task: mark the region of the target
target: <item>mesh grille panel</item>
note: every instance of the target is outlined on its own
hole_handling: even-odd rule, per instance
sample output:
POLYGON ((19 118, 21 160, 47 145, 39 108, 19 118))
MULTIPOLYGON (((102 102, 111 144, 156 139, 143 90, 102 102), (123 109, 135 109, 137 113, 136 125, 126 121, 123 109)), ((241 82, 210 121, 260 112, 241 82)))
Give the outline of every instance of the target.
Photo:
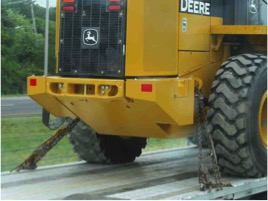
POLYGON ((61 21, 59 59, 59 75, 73 76, 88 77, 92 76, 101 77, 122 77, 124 74, 124 62, 123 47, 125 40, 126 0, 122 1, 121 5, 123 5, 123 10, 119 12, 107 12, 107 0, 78 0, 76 6, 76 12, 72 13, 61 13, 61 21), (97 40, 97 44, 93 45, 96 42, 97 40))

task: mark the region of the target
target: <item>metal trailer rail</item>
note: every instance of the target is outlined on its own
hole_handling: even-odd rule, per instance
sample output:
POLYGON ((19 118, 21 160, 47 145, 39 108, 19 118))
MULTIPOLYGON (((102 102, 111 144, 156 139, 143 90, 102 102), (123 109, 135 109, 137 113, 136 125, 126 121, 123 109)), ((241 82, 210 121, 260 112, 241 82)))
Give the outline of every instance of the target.
POLYGON ((121 165, 108 165, 88 164, 81 162, 45 167, 40 167, 33 171, 24 171, 17 173, 13 173, 5 172, 1 174, 1 199, 6 200, 10 200, 25 199, 29 200, 48 199, 73 199, 77 200, 88 199, 100 200, 125 199, 148 199, 152 200, 165 199, 169 200, 190 199, 197 199, 201 200, 212 199, 237 199, 267 191, 267 178, 251 179, 236 178, 223 175, 223 182, 230 182, 234 187, 226 187, 222 190, 218 191, 214 190, 204 192, 200 191, 197 177, 198 163, 197 155, 199 150, 195 147, 184 147, 186 148, 174 149, 145 153, 133 163, 121 165))

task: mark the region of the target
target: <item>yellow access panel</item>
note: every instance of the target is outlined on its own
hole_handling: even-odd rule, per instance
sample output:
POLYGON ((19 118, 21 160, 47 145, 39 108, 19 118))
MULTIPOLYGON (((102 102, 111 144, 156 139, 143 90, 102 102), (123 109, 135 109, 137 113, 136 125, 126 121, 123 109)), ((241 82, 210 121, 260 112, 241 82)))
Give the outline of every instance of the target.
POLYGON ((127 26, 126 43, 126 55, 125 76, 158 76, 177 75, 177 61, 178 41, 178 0, 128 0, 127 26))
POLYGON ((179 18, 178 27, 179 25, 178 40, 178 46, 180 51, 209 51, 210 47, 210 17, 211 13, 210 8, 210 2, 191 1, 185 0, 180 0, 179 5, 180 13, 178 13, 179 18))

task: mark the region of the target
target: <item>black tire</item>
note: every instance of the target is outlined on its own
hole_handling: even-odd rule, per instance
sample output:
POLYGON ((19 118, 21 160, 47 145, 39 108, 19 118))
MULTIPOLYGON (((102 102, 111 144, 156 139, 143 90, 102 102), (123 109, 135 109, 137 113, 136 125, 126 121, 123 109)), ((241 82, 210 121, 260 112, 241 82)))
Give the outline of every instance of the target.
POLYGON ((243 54, 231 58, 224 62, 216 75, 215 80, 212 85, 212 92, 209 98, 209 102, 210 108, 207 115, 209 128, 214 140, 216 153, 221 170, 228 174, 247 177, 261 177, 267 175, 267 147, 264 146, 259 135, 258 118, 258 114, 261 100, 267 90, 267 56, 256 54, 243 54))
POLYGON ((73 147, 74 151, 78 154, 80 158, 90 163, 99 163, 106 164, 123 163, 130 162, 134 161, 136 157, 140 156, 142 152, 142 148, 145 148, 146 144, 146 138, 133 137, 129 138, 122 138, 117 136, 103 135, 98 134, 92 129, 83 122, 81 120, 72 130, 68 135, 69 140, 73 147))

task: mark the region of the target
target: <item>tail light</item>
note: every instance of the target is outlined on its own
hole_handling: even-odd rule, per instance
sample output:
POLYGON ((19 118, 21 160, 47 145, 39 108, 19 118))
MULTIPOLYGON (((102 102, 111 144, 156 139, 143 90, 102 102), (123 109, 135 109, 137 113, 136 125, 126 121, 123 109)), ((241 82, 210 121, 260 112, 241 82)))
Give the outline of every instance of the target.
POLYGON ((62 3, 67 4, 74 4, 76 0, 62 0, 62 3))
POLYGON ((141 84, 141 92, 152 92, 153 90, 153 85, 151 84, 141 84))
POLYGON ((75 12, 76 8, 76 0, 62 0, 62 5, 61 10, 64 12, 75 12))
POLYGON ((122 6, 121 5, 113 4, 112 5, 108 5, 107 9, 110 11, 121 11, 122 10, 122 6))
POLYGON ((31 78, 30 81, 30 86, 37 86, 37 79, 33 78, 31 78))
POLYGON ((121 0, 107 0, 107 12, 117 12, 121 11, 123 7, 122 4, 121 0))
POLYGON ((75 11, 75 7, 73 6, 62 6, 61 10, 64 12, 74 12, 75 11))

